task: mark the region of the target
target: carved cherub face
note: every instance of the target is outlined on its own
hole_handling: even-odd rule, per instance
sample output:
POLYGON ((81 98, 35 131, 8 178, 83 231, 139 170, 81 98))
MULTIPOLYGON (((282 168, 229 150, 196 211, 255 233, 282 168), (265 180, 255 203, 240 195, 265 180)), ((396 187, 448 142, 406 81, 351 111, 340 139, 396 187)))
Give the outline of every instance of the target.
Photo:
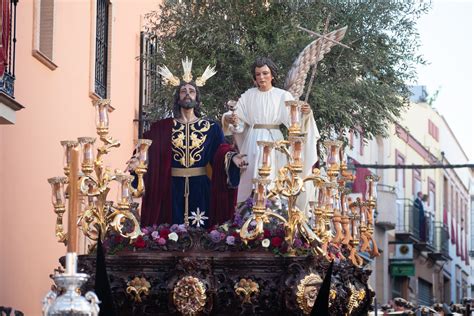
POLYGON ((314 285, 316 284, 312 284, 305 287, 304 296, 306 300, 307 304, 307 306, 312 307, 313 307, 318 294, 319 286, 314 285))
POLYGON ((296 295, 298 304, 303 313, 308 314, 310 313, 315 303, 320 287, 322 283, 322 280, 318 274, 311 273, 301 280, 298 285, 296 295))

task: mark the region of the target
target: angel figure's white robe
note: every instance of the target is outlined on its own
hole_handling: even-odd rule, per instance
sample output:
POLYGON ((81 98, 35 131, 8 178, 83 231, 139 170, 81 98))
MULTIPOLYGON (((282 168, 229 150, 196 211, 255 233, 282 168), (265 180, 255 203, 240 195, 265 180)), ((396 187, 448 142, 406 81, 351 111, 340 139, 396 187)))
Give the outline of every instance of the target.
MULTIPOLYGON (((268 91, 262 92, 256 88, 252 88, 243 93, 237 103, 237 108, 235 112, 240 121, 239 132, 233 132, 235 140, 241 154, 247 154, 248 167, 241 175, 238 193, 237 202, 242 202, 249 198, 253 188, 252 180, 258 177, 258 166, 260 151, 256 141, 276 141, 284 139, 280 129, 271 129, 253 128, 257 124, 265 124, 278 125, 283 124, 288 128, 290 123, 289 109, 285 105, 285 101, 295 99, 288 91, 273 87, 268 91)), ((307 133, 306 135, 303 154, 304 164, 302 176, 303 178, 312 172, 312 167, 317 161, 316 142, 320 137, 313 115, 311 114, 302 115, 302 120, 303 132, 307 133)), ((275 179, 278 170, 286 164, 286 158, 284 154, 272 149, 271 160, 271 172, 270 179, 275 179)), ((298 203, 298 208, 305 210, 308 203, 314 195, 314 189, 312 185, 305 185, 307 192, 299 196, 298 203)))

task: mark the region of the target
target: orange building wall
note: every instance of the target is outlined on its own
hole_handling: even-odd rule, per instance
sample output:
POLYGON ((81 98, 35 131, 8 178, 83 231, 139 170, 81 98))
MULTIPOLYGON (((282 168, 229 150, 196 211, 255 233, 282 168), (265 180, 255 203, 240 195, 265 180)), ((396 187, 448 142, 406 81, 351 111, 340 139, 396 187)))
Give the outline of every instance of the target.
MULTIPOLYGON (((33 41, 33 0, 27 0, 18 2, 17 13, 17 39, 15 97, 25 108, 17 113, 17 124, 0 126, 0 259, 0 305, 10 306, 29 315, 41 315, 41 301, 53 283, 48 277, 58 265, 58 258, 65 254, 66 248, 57 242, 54 233, 56 216, 53 211, 50 199, 51 190, 46 178, 62 175, 62 148, 58 142, 83 136, 95 136, 94 110, 89 96, 91 53, 91 36, 96 33, 90 29, 95 0, 55 0, 53 61, 58 67, 53 72, 32 55, 33 41)), ((111 114, 110 135, 121 141, 122 147, 113 150, 105 162, 112 167, 123 169, 133 147, 133 139, 136 133, 133 121, 138 110, 139 64, 136 58, 139 54, 139 38, 143 14, 158 8, 159 0, 112 0, 112 33, 110 97, 116 110, 111 114)))

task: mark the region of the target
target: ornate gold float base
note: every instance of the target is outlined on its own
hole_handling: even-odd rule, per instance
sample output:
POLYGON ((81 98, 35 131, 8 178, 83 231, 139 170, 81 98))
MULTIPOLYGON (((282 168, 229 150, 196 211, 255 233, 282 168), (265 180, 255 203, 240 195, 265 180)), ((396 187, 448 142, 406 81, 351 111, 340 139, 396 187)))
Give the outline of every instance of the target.
MULTIPOLYGON (((319 289, 320 282, 324 277, 329 263, 324 257, 276 257, 268 252, 226 252, 204 251, 178 252, 146 252, 142 251, 105 256, 114 299, 120 315, 304 315, 309 312, 319 289), (148 281, 150 287, 139 296, 140 301, 126 292, 135 277, 148 281)), ((367 310, 374 294, 368 287, 367 282, 371 271, 356 267, 346 260, 335 263, 333 270, 330 305, 330 315, 358 315, 367 310)), ((79 263, 81 270, 93 276, 84 287, 83 292, 93 289, 95 274, 95 255, 80 256, 79 263)))

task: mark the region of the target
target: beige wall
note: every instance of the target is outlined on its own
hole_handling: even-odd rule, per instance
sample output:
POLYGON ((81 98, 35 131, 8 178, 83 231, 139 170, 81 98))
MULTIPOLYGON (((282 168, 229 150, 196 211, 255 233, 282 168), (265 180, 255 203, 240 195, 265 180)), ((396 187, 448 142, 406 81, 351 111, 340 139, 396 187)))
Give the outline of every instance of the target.
MULTIPOLYGON (((48 276, 58 264, 58 258, 65 253, 65 247, 57 242, 54 235, 55 216, 50 201, 50 188, 46 178, 62 174, 62 152, 59 141, 69 139, 75 139, 81 136, 95 136, 94 113, 89 95, 91 54, 91 37, 96 32, 90 28, 95 1, 77 1, 61 0, 55 1, 55 22, 53 62, 58 66, 53 72, 32 55, 33 31, 33 1, 20 1, 18 5, 15 99, 27 108, 17 112, 17 124, 0 126, 0 256, 0 278, 2 285, 0 289, 0 305, 10 306, 23 312, 27 315, 40 315, 41 301, 52 283, 48 276)), ((136 58, 139 54, 139 34, 142 23, 141 15, 158 7, 158 0, 113 0, 111 74, 110 97, 116 110, 111 116, 111 136, 122 141, 122 146, 112 152, 106 163, 115 168, 123 168, 132 149, 135 132, 133 123, 138 107, 139 65, 136 58)))

